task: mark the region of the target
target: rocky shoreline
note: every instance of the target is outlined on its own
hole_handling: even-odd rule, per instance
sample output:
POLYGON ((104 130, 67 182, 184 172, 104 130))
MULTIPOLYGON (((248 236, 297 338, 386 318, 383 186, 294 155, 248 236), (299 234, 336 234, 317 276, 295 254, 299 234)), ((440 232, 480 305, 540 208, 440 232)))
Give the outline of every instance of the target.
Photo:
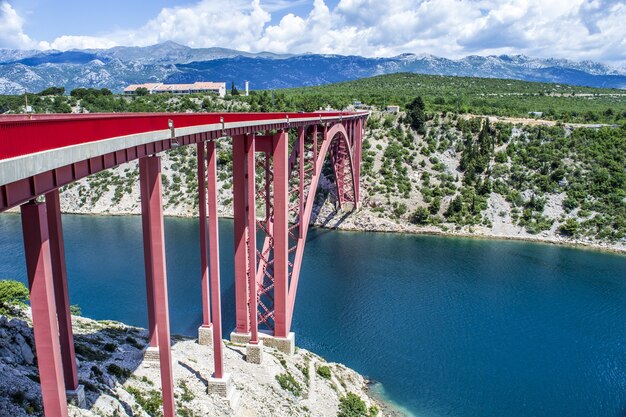
MULTIPOLYGON (((343 213, 335 209, 332 204, 328 203, 316 208, 311 226, 335 230, 362 232, 396 233, 405 234, 442 236, 494 240, 508 240, 540 243, 621 254, 626 254, 626 243, 613 244, 585 239, 574 239, 558 236, 554 232, 545 236, 526 233, 523 228, 518 227, 515 234, 495 233, 490 229, 483 227, 477 227, 472 232, 465 230, 445 230, 432 226, 420 226, 409 224, 402 224, 386 218, 379 217, 374 213, 368 210, 361 210, 350 213, 343 213)), ((73 207, 62 207, 63 214, 115 216, 140 215, 139 209, 108 210, 91 212, 73 207)), ((165 213, 165 217, 193 218, 198 216, 190 210, 177 211, 170 210, 165 213)), ((221 218, 233 219, 232 207, 220 207, 218 211, 221 218)), ((19 208, 13 208, 9 212, 19 212, 19 208)))
MULTIPOLYGON (((236 394, 230 401, 207 392, 207 381, 212 371, 212 347, 198 344, 196 339, 178 336, 172 336, 176 407, 180 416, 240 416, 244 417, 307 416, 337 416, 341 399, 351 393, 357 396, 366 408, 369 416, 399 416, 369 394, 366 378, 341 364, 330 363, 311 352, 298 348, 292 356, 268 347, 264 348, 264 357, 261 366, 245 361, 246 346, 225 341, 224 357, 225 369, 231 374, 236 394)), ((158 366, 144 358, 147 341, 147 330, 111 321, 97 321, 73 315, 79 379, 85 390, 86 408, 69 405, 71 417, 118 416, 158 416, 160 404, 160 380, 158 366)), ((0 415, 20 417, 42 414, 41 396, 29 309, 25 309, 20 318, 0 317, 0 395, 0 415)))

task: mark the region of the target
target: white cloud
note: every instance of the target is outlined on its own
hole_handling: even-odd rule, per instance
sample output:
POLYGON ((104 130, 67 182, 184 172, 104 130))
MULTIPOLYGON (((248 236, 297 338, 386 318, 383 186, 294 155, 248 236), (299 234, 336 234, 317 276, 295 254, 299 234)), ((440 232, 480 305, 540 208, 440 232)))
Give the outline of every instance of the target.
POLYGON ((170 40, 194 47, 218 46, 246 51, 250 51, 261 36, 267 23, 271 20, 271 15, 261 7, 260 0, 255 0, 248 2, 241 0, 221 0, 215 1, 203 0, 193 6, 187 7, 164 8, 157 17, 151 20, 143 27, 136 31, 113 34, 119 43, 138 45, 148 45, 170 40))
POLYGON ((115 41, 103 37, 83 36, 70 36, 66 35, 57 38, 51 43, 44 41, 39 42, 39 48, 44 49, 68 50, 71 49, 106 49, 119 45, 115 41))
MULTIPOLYGON (((69 49, 74 48, 101 48, 116 45, 148 45, 169 40, 194 47, 217 46, 248 51, 262 51, 301 53, 308 52, 365 55, 370 56, 391 56, 407 52, 424 53, 455 58, 471 54, 525 54, 531 56, 597 60, 624 66, 626 62, 626 2, 622 0, 452 0, 342 0, 332 9, 322 0, 299 0, 292 2, 281 0, 200 0, 189 6, 165 8, 141 27, 131 30, 113 32, 100 37, 82 36, 64 36, 38 45, 43 48, 69 49), (302 15, 288 13, 273 25, 270 15, 304 3, 313 4, 310 13, 302 15)), ((6 1, 0 4, 0 45, 26 47, 35 43, 22 31, 22 20, 6 1)))
POLYGON ((23 30, 23 20, 9 3, 5 1, 0 1, 0 47, 9 48, 27 49, 35 47, 35 43, 23 30))

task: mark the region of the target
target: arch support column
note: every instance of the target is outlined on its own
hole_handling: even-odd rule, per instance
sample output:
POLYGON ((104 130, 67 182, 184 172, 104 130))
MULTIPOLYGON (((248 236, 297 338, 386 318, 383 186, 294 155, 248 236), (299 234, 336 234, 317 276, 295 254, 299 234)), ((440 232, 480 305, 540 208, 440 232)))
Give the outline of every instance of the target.
POLYGON ((246 149, 246 135, 237 135, 232 138, 233 166, 233 201, 234 223, 234 269, 236 308, 236 324, 235 333, 246 335, 250 332, 249 292, 247 274, 247 254, 246 239, 248 226, 247 221, 247 214, 248 196, 246 192, 246 174, 247 168, 245 147, 246 149))
POLYGON ((85 406, 84 388, 79 385, 76 362, 68 289, 64 242, 60 205, 59 189, 55 189, 45 195, 46 208, 50 243, 51 260, 57 319, 58 321, 60 342, 66 393, 68 399, 75 402, 80 408, 85 406))
POLYGON ((21 213, 27 271, 30 295, 34 335, 38 364, 44 411, 46 417, 68 417, 62 357, 59 336, 59 328, 57 322, 49 237, 46 208, 44 203, 30 202, 21 206, 21 213))
POLYGON ((210 315, 210 293, 209 280, 208 257, 208 242, 207 219, 207 191, 206 186, 207 182, 206 161, 205 142, 201 142, 197 144, 198 189, 199 201, 199 222, 200 240, 201 282, 202 304, 202 323, 198 331, 198 343, 202 345, 211 345, 213 340, 213 332, 210 315))
POLYGON ((165 417, 176 417, 173 387, 173 376, 171 352, 166 267, 162 201, 161 168, 160 157, 150 156, 140 159, 140 180, 142 184, 142 211, 144 231, 144 249, 149 259, 145 259, 150 271, 149 287, 148 293, 152 292, 154 297, 153 301, 154 315, 159 351, 159 357, 163 403, 163 412, 165 417))
POLYGON ((288 325, 287 300, 289 283, 288 258, 288 166, 288 140, 286 132, 280 131, 273 136, 273 188, 274 210, 274 324, 274 336, 278 338, 286 338, 289 332, 288 325))

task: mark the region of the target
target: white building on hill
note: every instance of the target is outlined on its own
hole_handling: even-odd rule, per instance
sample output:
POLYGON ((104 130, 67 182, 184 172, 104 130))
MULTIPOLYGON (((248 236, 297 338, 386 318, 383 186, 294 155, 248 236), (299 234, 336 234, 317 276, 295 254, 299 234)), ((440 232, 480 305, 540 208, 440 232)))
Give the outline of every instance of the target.
POLYGON ((192 84, 174 84, 154 83, 134 84, 127 86, 124 90, 124 94, 129 95, 134 95, 139 88, 145 88, 149 94, 161 93, 182 94, 202 93, 211 92, 215 93, 222 97, 226 95, 226 82, 196 82, 192 84))

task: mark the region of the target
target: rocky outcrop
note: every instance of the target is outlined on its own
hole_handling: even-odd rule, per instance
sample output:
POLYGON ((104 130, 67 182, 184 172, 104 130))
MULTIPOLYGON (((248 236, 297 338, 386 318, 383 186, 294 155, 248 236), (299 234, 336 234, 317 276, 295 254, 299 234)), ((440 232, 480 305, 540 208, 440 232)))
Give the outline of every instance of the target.
MULTIPOLYGON (((199 345, 195 339, 174 336, 172 340, 176 400, 179 416, 336 416, 341 398, 352 392, 363 400, 372 416, 384 414, 368 395, 365 378, 341 364, 328 363, 320 357, 303 349, 297 349, 295 354, 287 355, 266 346, 262 365, 251 364, 245 360, 246 346, 225 342, 224 354, 225 369, 230 373, 237 393, 235 404, 207 392, 207 383, 212 371, 212 347, 199 345)), ((115 322, 99 321, 73 316, 73 322, 80 383, 84 386, 87 405, 85 409, 70 405, 70 415, 74 417, 119 416, 157 416, 161 403, 159 367, 144 360, 147 338, 146 330, 115 322)), ((27 311, 22 319, 9 319, 0 315, 0 416, 22 416, 42 415, 40 387, 29 315, 27 311)))

